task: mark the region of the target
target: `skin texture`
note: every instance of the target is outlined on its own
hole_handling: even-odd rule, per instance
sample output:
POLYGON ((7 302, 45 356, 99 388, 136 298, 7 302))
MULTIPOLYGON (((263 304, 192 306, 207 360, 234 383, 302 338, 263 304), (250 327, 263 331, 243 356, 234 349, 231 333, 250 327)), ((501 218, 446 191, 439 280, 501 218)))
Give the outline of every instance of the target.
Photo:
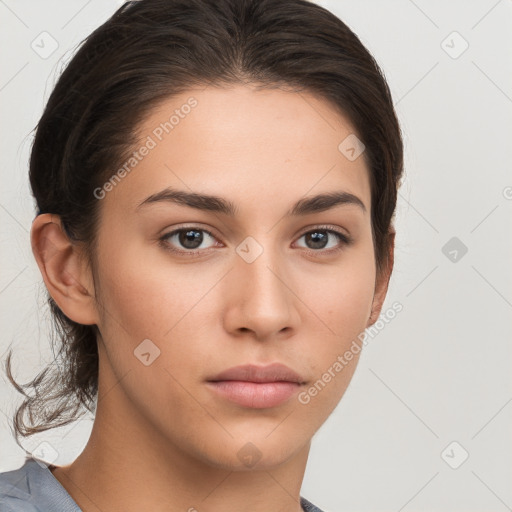
POLYGON ((92 434, 84 450, 72 464, 55 469, 53 474, 85 512, 130 511, 206 511, 299 512, 299 496, 312 437, 329 416, 345 392, 358 362, 358 353, 307 405, 299 402, 296 395, 280 406, 263 409, 244 408, 212 393, 204 381, 229 367, 250 363, 262 365, 278 361, 292 368, 307 381, 300 390, 309 389, 348 348, 361 332, 378 319, 392 268, 393 244, 389 268, 377 277, 372 240, 369 174, 363 156, 351 162, 338 149, 339 143, 354 131, 347 119, 336 113, 330 104, 310 94, 274 89, 256 90, 248 84, 225 88, 194 89, 166 101, 150 113, 138 129, 142 141, 193 95, 198 105, 158 142, 145 158, 100 200, 101 218, 92 270, 78 245, 71 244, 62 231, 58 216, 47 214, 36 217, 32 227, 32 248, 49 292, 67 316, 78 323, 97 325, 101 334, 98 340, 100 362, 98 403, 92 434), (168 187, 221 196, 236 204, 238 210, 234 218, 164 201, 135 209, 147 197, 168 187), (301 217, 286 217, 286 213, 299 198, 341 190, 358 196, 367 210, 350 203, 301 217), (209 230, 199 248, 187 249, 175 235, 166 244, 186 254, 172 253, 159 243, 159 237, 183 227, 209 230), (353 243, 345 246, 331 233, 325 249, 303 235, 325 225, 352 237, 353 243), (147 367, 133 353, 145 338, 159 348, 161 354, 147 367), (235 249, 250 235, 264 251, 250 264, 235 249), (260 460, 249 468, 237 454, 248 442, 260 460), (200 257, 188 257, 185 251, 200 250, 200 257), (340 246, 341 251, 328 253, 328 249, 340 246))

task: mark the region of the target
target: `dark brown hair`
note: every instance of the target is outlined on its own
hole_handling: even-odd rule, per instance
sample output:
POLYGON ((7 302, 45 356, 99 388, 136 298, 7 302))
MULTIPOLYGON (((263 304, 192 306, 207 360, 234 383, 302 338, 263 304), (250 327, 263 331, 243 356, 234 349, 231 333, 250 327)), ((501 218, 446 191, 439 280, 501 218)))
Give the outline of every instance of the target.
MULTIPOLYGON (((37 125, 30 158, 30 182, 38 213, 58 214, 70 239, 85 246, 89 257, 94 253, 95 235, 99 217, 99 202, 93 191, 108 180, 133 149, 137 141, 137 129, 150 111, 162 101, 193 87, 247 83, 270 88, 278 86, 312 93, 348 117, 366 148, 364 154, 370 172, 372 229, 377 270, 381 271, 388 263, 389 238, 403 166, 403 147, 400 129, 387 83, 378 65, 356 35, 333 13, 308 0, 141 0, 126 3, 109 19, 86 38, 59 78, 37 125)), ((30 382, 20 386, 13 380, 10 367, 11 351, 6 362, 7 377, 25 399, 16 412, 13 422, 15 436, 28 436, 70 423, 87 410, 93 412, 98 382, 97 326, 76 324, 64 314, 48 293, 48 300, 55 327, 54 340, 60 342, 55 361, 30 382), (25 393, 28 388, 33 388, 34 394, 25 393)))

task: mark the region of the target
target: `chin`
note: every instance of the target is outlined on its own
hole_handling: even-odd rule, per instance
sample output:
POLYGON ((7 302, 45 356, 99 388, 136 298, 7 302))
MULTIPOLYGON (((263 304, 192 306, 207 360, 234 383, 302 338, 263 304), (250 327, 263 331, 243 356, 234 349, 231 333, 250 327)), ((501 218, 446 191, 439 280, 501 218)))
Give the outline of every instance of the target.
MULTIPOLYGON (((203 453, 202 456, 209 465, 229 471, 257 471, 270 470, 283 464, 298 454, 304 445, 296 445, 286 444, 283 438, 276 435, 272 442, 268 439, 261 439, 252 441, 246 440, 239 442, 233 440, 222 447, 218 446, 213 450, 208 453, 203 453)), ((308 444, 305 439, 302 444, 308 444)))

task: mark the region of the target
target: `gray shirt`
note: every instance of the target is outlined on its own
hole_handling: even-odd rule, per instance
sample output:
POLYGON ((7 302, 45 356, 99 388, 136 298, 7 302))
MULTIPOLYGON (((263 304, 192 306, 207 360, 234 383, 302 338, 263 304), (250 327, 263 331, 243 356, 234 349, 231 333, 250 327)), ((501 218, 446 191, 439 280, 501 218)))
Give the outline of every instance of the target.
MULTIPOLYGON (((46 463, 27 456, 24 463, 20 468, 0 473, 0 512, 82 512, 78 506, 57 479, 53 475, 46 463)), ((305 512, 322 512, 321 510, 301 496, 301 506, 305 512)))

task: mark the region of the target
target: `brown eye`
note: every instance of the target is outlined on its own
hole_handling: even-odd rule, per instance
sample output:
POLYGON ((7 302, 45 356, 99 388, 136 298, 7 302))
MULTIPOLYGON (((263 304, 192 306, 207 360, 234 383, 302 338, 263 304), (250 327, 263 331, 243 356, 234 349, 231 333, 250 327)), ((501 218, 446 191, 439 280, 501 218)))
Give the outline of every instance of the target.
POLYGON ((207 238, 215 239, 212 233, 206 230, 192 227, 193 228, 184 228, 176 230, 166 234, 160 238, 161 242, 165 244, 166 248, 172 251, 184 253, 192 253, 207 249, 214 246, 206 247, 201 247, 204 242, 209 240, 207 238))
POLYGON ((305 233, 300 238, 305 238, 306 248, 314 251, 315 252, 325 251, 328 252, 335 251, 350 243, 349 237, 337 231, 331 229, 317 228, 318 229, 311 230, 305 233))

